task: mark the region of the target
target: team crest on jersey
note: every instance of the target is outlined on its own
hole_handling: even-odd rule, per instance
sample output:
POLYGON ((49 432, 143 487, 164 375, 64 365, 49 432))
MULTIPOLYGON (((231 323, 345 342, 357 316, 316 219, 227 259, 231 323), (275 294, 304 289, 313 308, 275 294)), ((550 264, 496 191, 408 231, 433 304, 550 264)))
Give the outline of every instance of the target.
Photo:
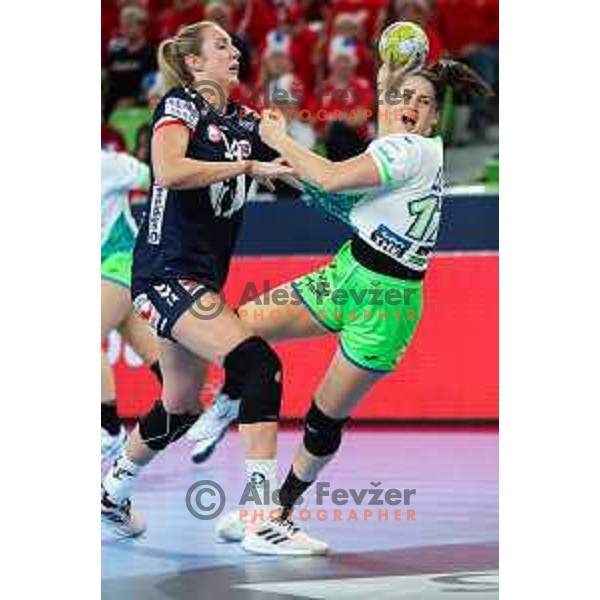
POLYGON ((216 143, 220 142, 223 138, 223 134, 217 126, 213 124, 209 124, 207 130, 208 137, 211 142, 216 143))
POLYGON ((249 141, 245 140, 240 140, 238 143, 239 149, 241 153, 242 158, 248 158, 251 154, 251 145, 249 141))

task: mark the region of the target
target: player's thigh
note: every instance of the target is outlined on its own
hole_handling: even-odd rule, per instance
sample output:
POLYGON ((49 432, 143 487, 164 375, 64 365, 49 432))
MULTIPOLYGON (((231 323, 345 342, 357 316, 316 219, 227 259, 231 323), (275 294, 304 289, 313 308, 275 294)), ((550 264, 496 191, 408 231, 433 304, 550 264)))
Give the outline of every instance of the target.
POLYGON ((256 335, 272 341, 286 339, 310 337, 328 334, 329 330, 315 320, 312 314, 302 302, 299 296, 289 282, 265 293, 259 297, 244 304, 237 309, 238 316, 245 326, 256 335))
POLYGON ((144 361, 148 365, 154 364, 158 357, 158 351, 157 338, 147 323, 140 318, 132 310, 118 328, 120 334, 125 340, 144 361))
POLYGON ((101 351, 101 401, 103 402, 114 401, 116 397, 116 390, 113 372, 105 352, 101 351))
POLYGON ((354 409, 361 401, 373 385, 383 377, 385 373, 372 371, 359 367, 348 360, 342 351, 338 349, 331 362, 326 373, 315 394, 315 400, 320 408, 329 416, 333 418, 344 418, 350 415, 354 409))
POLYGON ((101 282, 101 336, 104 337, 112 330, 117 328, 123 321, 131 310, 131 302, 129 289, 116 283, 102 279, 101 282))
POLYGON ((168 339, 180 344, 190 352, 210 362, 221 362, 230 351, 244 340, 253 334, 243 325, 219 293, 213 291, 200 281, 192 280, 167 280, 155 282, 136 292, 133 304, 136 314, 147 322, 160 339, 168 339))
POLYGON ((199 410, 199 397, 206 378, 208 363, 179 344, 167 339, 163 338, 158 341, 159 359, 163 377, 162 400, 168 412, 178 413, 199 410))
POLYGON ((191 352, 209 361, 221 363, 226 355, 243 341, 254 335, 238 318, 217 293, 210 291, 205 293, 197 300, 181 315, 173 326, 171 332, 171 337, 191 352), (208 311, 206 307, 212 307, 208 311))

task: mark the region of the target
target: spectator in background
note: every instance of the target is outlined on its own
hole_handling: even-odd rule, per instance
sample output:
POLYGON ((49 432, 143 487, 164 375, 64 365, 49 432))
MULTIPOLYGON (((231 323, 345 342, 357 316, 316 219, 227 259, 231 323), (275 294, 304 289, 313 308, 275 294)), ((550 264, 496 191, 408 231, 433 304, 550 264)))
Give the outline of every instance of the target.
POLYGON ((373 116, 376 98, 376 93, 369 81, 355 74, 358 60, 354 41, 341 37, 334 37, 329 45, 329 61, 330 75, 324 83, 317 88, 311 107, 316 120, 317 132, 325 144, 327 157, 336 161, 344 160, 356 156, 365 150, 374 133, 372 122, 368 120, 368 110, 373 116), (325 113, 328 119, 322 119, 325 113))
POLYGON ((331 39, 338 37, 342 37, 353 41, 357 59, 356 74, 369 80, 373 80, 375 64, 372 50, 369 44, 365 43, 364 28, 363 22, 366 20, 357 13, 339 13, 334 17, 331 33, 331 39))
POLYGON ((266 37, 266 43, 259 57, 259 63, 260 67, 254 81, 249 83, 242 82, 232 90, 231 96, 236 101, 260 112, 268 106, 272 91, 272 86, 281 76, 293 73, 294 67, 290 54, 291 48, 291 39, 289 35, 281 31, 271 31, 266 37))
POLYGON ((216 23, 229 33, 233 44, 241 54, 238 59, 239 65, 238 78, 240 82, 247 82, 251 80, 251 54, 248 40, 245 34, 234 31, 234 11, 231 4, 226 0, 209 0, 205 7, 205 19, 216 23))
POLYGON ((171 0, 170 6, 159 14, 157 21, 158 36, 160 40, 174 36, 181 27, 200 21, 204 20, 204 7, 201 0, 171 0))
POLYGON ((207 0, 205 7, 205 19, 215 22, 229 33, 232 28, 232 8, 226 0, 207 0))
MULTIPOLYGON (((303 94, 304 89, 301 81, 289 72, 271 81, 269 88, 270 96, 266 98, 265 106, 271 108, 280 110, 282 115, 286 122, 286 129, 289 136, 301 145, 312 150, 316 143, 316 136, 311 123, 310 113, 307 109, 300 117, 304 99, 303 94)), ((287 198, 299 197, 302 193, 299 189, 293 188, 281 181, 272 181, 275 195, 287 198)))
POLYGON ((128 6, 136 6, 145 10, 149 16, 148 33, 149 39, 153 42, 157 42, 157 31, 155 25, 156 17, 164 8, 164 4, 170 2, 170 0, 101 0, 101 31, 102 53, 102 65, 105 66, 108 56, 108 52, 110 41, 120 35, 120 14, 123 9, 128 6))
POLYGON ((361 21, 362 28, 363 41, 372 48, 376 43, 383 24, 387 7, 389 0, 330 0, 326 7, 324 7, 323 12, 326 18, 326 29, 327 39, 331 40, 333 27, 336 17, 341 13, 351 13, 361 21))
MULTIPOLYGON (((146 76, 143 81, 142 85, 145 101, 148 107, 153 111, 159 103, 163 93, 163 82, 159 71, 146 76)), ((146 164, 150 165, 150 148, 152 128, 148 122, 139 128, 136 135, 135 146, 133 154, 137 159, 146 164)))
POLYGON ((120 36, 112 40, 109 47, 107 70, 107 82, 108 88, 106 102, 108 114, 116 107, 126 107, 140 104, 141 84, 144 76, 157 70, 156 55, 156 49, 148 40, 147 36, 148 14, 144 9, 137 6, 127 6, 122 9, 120 16, 120 36))
POLYGON ((443 50, 442 40, 434 22, 434 16, 432 4, 432 0, 390 0, 383 28, 388 26, 397 21, 410 21, 419 25, 425 32, 429 41, 429 52, 427 60, 428 65, 439 61, 442 58, 443 50))
POLYGON ((277 31, 289 35, 290 41, 289 53, 293 63, 295 72, 302 81, 306 89, 314 89, 317 82, 316 72, 320 59, 320 43, 321 27, 317 25, 307 25, 302 10, 296 0, 288 0, 285 2, 279 3, 276 8, 277 27, 266 35, 260 50, 264 50, 269 35, 273 35, 277 31))
POLYGON ((266 37, 266 44, 262 53, 262 59, 261 68, 258 81, 258 90, 264 106, 268 105, 276 82, 284 75, 293 74, 294 70, 294 65, 291 56, 291 35, 280 31, 271 31, 266 37))
POLYGON ((289 136, 303 146, 312 150, 316 142, 316 137, 310 122, 310 117, 309 110, 305 111, 306 117, 300 118, 300 111, 303 105, 303 87, 301 81, 292 74, 288 73, 271 82, 270 90, 271 94, 268 99, 268 107, 281 110, 283 117, 286 121, 287 125, 287 132, 289 136))
POLYGON ((108 50, 111 39, 118 34, 118 27, 119 17, 113 0, 101 0, 101 63, 104 68, 107 64, 108 58, 108 50))
POLYGON ((327 3, 320 0, 299 0, 299 4, 305 20, 310 23, 317 22, 324 22, 326 17, 324 10, 327 3))
POLYGON ((126 151, 126 144, 124 138, 118 131, 114 129, 103 119, 101 125, 101 148, 105 150, 116 152, 122 152, 126 151))
POLYGON ((273 30, 277 29, 277 14, 276 7, 287 0, 231 0, 234 10, 234 20, 237 32, 246 34, 251 47, 258 50, 264 46, 264 41, 268 33, 273 30))
MULTIPOLYGON (((463 61, 470 66, 498 93, 499 79, 499 53, 498 49, 499 33, 499 0, 437 0, 436 24, 443 41, 444 46, 452 57, 463 61)), ((476 139, 481 140, 485 138, 487 126, 497 119, 493 112, 497 106, 497 99, 479 97, 470 102, 470 118, 461 116, 459 108, 457 118, 459 142, 466 141, 459 122, 468 119, 469 129, 476 139)), ((466 99, 459 97, 455 100, 460 104, 466 107, 466 99)))

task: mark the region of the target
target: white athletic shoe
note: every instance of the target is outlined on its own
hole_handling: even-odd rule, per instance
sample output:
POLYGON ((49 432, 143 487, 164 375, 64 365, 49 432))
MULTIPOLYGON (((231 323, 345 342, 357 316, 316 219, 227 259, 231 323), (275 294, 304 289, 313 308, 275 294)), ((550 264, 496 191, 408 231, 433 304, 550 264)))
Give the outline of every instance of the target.
POLYGON ((131 510, 131 504, 130 500, 126 500, 121 504, 118 505, 110 501, 104 489, 102 487, 101 502, 101 519, 103 530, 111 533, 119 537, 136 537, 144 533, 146 528, 144 521, 140 514, 131 510))
POLYGON ((249 521, 249 517, 241 518, 239 509, 235 511, 230 511, 219 520, 216 525, 215 530, 218 539, 222 541, 231 543, 240 542, 244 539, 246 525, 249 521))
POLYGON ((102 459, 107 459, 120 453, 120 452, 124 447, 127 440, 127 434, 125 428, 121 425, 118 433, 114 436, 109 434, 105 429, 101 427, 101 455, 102 459))
POLYGON ((247 552, 264 555, 288 555, 292 556, 325 555, 330 549, 326 543, 315 539, 302 532, 290 520, 271 520, 247 524, 242 546, 247 552))
POLYGON ((239 400, 231 400, 226 394, 218 394, 210 408, 205 410, 196 422, 187 433, 186 439, 197 442, 191 454, 192 461, 196 463, 201 463, 207 460, 215 450, 218 444, 225 435, 230 424, 238 417, 239 407, 239 400))

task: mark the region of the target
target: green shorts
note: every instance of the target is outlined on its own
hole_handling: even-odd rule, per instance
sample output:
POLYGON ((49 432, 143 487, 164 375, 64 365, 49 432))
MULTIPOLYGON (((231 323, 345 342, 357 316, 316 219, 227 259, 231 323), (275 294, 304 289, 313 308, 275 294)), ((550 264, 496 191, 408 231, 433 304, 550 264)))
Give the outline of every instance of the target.
POLYGON ((106 257, 101 263, 101 279, 120 285, 129 289, 131 286, 131 274, 133 258, 131 252, 117 252, 106 257))
POLYGON ((332 261, 320 269, 294 280, 291 284, 316 321, 332 332, 339 334, 342 352, 354 364, 364 369, 385 372, 394 370, 413 337, 422 313, 422 281, 410 281, 380 274, 366 268, 356 261, 352 254, 349 241, 343 245, 332 261))

